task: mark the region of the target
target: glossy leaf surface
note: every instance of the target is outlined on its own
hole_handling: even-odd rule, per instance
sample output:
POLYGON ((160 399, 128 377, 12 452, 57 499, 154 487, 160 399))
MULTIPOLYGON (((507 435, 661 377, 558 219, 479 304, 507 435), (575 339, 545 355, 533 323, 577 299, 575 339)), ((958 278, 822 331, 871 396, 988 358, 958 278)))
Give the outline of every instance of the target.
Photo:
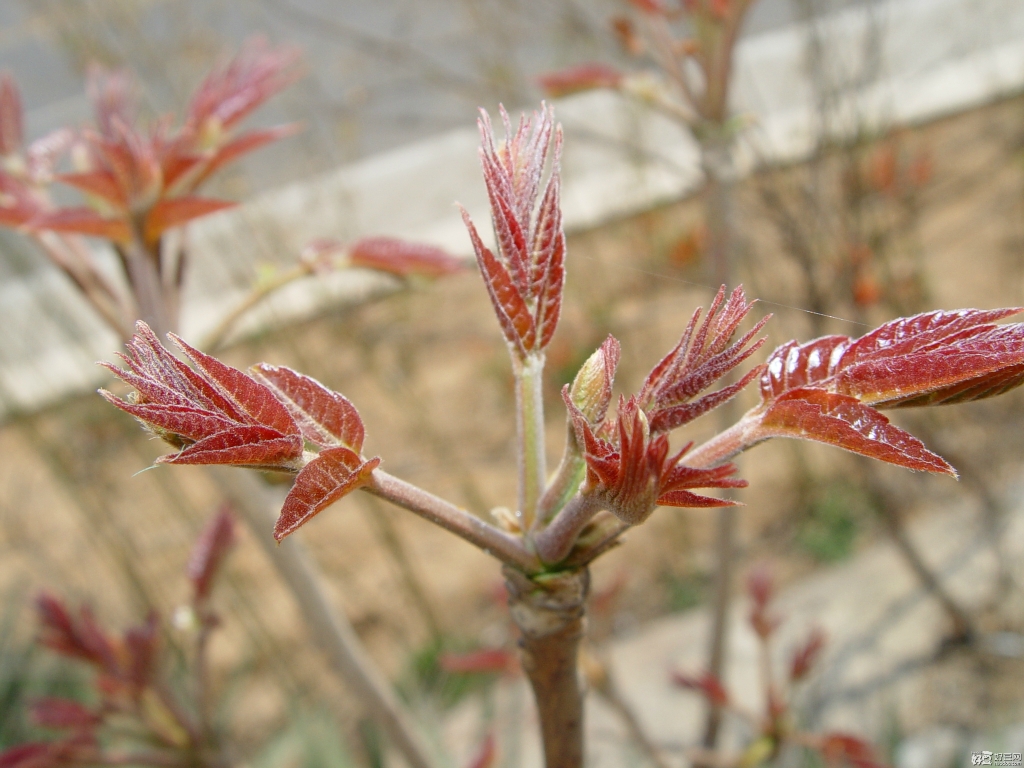
POLYGON ((270 388, 296 421, 305 439, 323 448, 343 446, 357 453, 361 451, 365 433, 364 426, 354 405, 342 395, 327 388, 314 379, 284 367, 273 366, 263 363, 251 368, 254 377, 270 388))
POLYGON ((286 499, 274 530, 274 538, 279 541, 296 530, 325 508, 349 493, 368 483, 372 472, 381 463, 378 457, 364 462, 357 453, 345 447, 324 449, 300 471, 286 499))

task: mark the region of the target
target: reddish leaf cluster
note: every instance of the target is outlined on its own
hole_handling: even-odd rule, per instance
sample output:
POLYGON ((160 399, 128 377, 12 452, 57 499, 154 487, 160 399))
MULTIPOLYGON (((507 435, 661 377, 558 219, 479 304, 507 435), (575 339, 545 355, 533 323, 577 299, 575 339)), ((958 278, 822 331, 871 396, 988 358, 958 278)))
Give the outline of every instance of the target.
POLYGON ((958 403, 997 395, 1024 383, 1024 324, 998 325, 994 322, 1019 312, 1018 308, 985 311, 973 309, 931 312, 892 321, 857 339, 844 336, 827 336, 805 343, 789 342, 773 351, 762 376, 759 422, 751 438, 796 437, 819 441, 908 468, 955 475, 953 468, 911 435, 891 424, 878 409, 958 403))
POLYGON ((161 438, 180 449, 177 453, 159 458, 157 462, 177 464, 224 464, 298 474, 275 527, 275 537, 280 540, 327 506, 367 482, 381 459, 362 460, 361 453, 365 428, 355 408, 347 399, 311 378, 286 368, 262 364, 253 368, 251 376, 193 348, 172 333, 168 335, 194 365, 192 369, 165 349, 147 325, 141 321, 127 347, 129 352, 121 357, 128 370, 105 364, 108 369, 137 392, 125 401, 102 389, 101 393, 110 403, 132 415, 161 438), (304 443, 319 450, 311 459, 304 450, 304 443))
POLYGON ((467 212, 463 209, 462 214, 471 238, 479 267, 506 340, 519 359, 543 350, 551 340, 559 318, 564 278, 565 239, 562 224, 559 197, 560 182, 559 165, 562 137, 560 126, 555 126, 551 109, 546 107, 530 118, 522 117, 514 134, 506 111, 501 110, 507 140, 498 146, 486 111, 479 122, 482 142, 480 153, 498 247, 498 256, 484 245, 467 212), (550 156, 552 172, 541 195, 542 177, 550 156))
POLYGON ((700 495, 685 489, 716 487, 745 487, 746 481, 729 478, 735 470, 734 465, 728 464, 709 469, 698 469, 680 464, 691 443, 672 456, 667 436, 652 434, 645 414, 634 396, 628 399, 620 398, 617 419, 602 425, 602 430, 608 437, 598 436, 564 389, 564 398, 575 428, 577 441, 582 446, 587 467, 587 478, 580 492, 593 497, 625 523, 635 525, 645 521, 657 505, 688 507, 714 507, 731 505, 735 502, 700 495))
MULTIPOLYGON (((137 702, 154 680, 159 641, 156 617, 152 616, 142 625, 128 629, 122 637, 111 636, 97 623, 91 610, 84 605, 75 616, 59 599, 44 593, 36 601, 42 627, 40 643, 64 656, 88 663, 99 673, 97 687, 107 700, 137 702)), ((99 723, 102 713, 84 708, 76 702, 63 699, 45 699, 37 705, 36 712, 41 722, 58 727, 76 728, 91 727, 99 723)))
POLYGON ((582 91, 600 88, 614 88, 620 85, 623 75, 615 68, 601 62, 592 62, 578 65, 542 75, 538 78, 538 82, 542 89, 551 97, 556 98, 582 91))
POLYGON ((736 382, 704 396, 699 396, 762 346, 764 340, 755 338, 768 318, 763 318, 737 341, 731 340, 751 308, 741 288, 735 289, 726 301, 724 288, 719 291, 702 323, 697 309, 677 345, 650 371, 638 396, 620 399, 617 418, 606 418, 619 352, 619 343, 611 336, 585 364, 573 384, 562 391, 574 428, 576 440, 587 464, 587 478, 581 492, 592 496, 624 522, 635 525, 646 519, 657 505, 696 507, 724 506, 734 503, 696 494, 686 489, 705 487, 745 487, 745 481, 728 477, 735 471, 731 463, 703 470, 681 464, 689 446, 670 456, 667 433, 731 399, 761 372, 757 367, 736 382))
MULTIPOLYGON (((290 49, 271 50, 262 39, 250 40, 234 60, 210 73, 193 96, 185 123, 174 132, 167 117, 144 130, 136 124, 135 88, 128 73, 92 69, 88 89, 96 114, 96 130, 82 130, 79 140, 82 151, 75 156, 84 166, 75 172, 55 177, 87 194, 89 206, 54 209, 45 198, 36 196, 35 206, 29 206, 31 188, 50 179, 38 170, 19 180, 21 195, 10 205, 0 203, 0 224, 96 236, 124 244, 137 236, 150 245, 157 242, 164 231, 234 204, 194 195, 196 188, 221 168, 245 154, 292 133, 295 125, 255 130, 232 136, 236 125, 262 103, 295 80, 297 53, 290 49)), ((0 87, 0 148, 9 149, 20 144, 21 107, 14 84, 6 76, 0 87)), ((71 133, 66 131, 31 145, 40 159, 36 167, 52 169, 52 157, 70 143, 71 133)), ((6 185, 0 176, 0 187, 11 186, 9 173, 6 185)))
POLYGON ((729 400, 761 373, 761 367, 755 367, 736 382, 702 397, 696 397, 739 365, 763 345, 765 338, 754 339, 771 317, 766 315, 735 343, 730 343, 740 324, 752 307, 746 300, 742 287, 736 287, 723 305, 725 290, 723 286, 716 295, 703 322, 698 326, 701 310, 696 309, 677 346, 653 368, 640 391, 639 399, 649 418, 651 432, 666 433, 689 422, 729 400))
POLYGON ((0 226, 15 227, 26 226, 45 212, 49 204, 41 189, 52 180, 56 160, 73 142, 74 134, 66 129, 59 129, 24 147, 24 117, 21 96, 13 78, 8 72, 0 73, 0 226))

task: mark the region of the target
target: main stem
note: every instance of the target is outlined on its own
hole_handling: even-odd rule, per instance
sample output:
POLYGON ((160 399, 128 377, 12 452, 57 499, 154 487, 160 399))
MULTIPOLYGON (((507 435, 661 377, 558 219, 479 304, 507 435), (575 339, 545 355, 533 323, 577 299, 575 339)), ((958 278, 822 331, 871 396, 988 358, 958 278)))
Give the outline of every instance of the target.
MULTIPOLYGON (((701 136, 701 156, 705 177, 704 199, 709 252, 716 284, 726 285, 730 282, 733 230, 731 154, 732 143, 728 136, 724 118, 709 122, 701 136)), ((718 510, 716 521, 716 558, 715 591, 711 636, 709 644, 707 671, 722 680, 726 657, 729 612, 733 577, 737 514, 735 507, 723 507, 718 510)), ((708 711, 703 740, 703 746, 711 750, 716 746, 723 712, 719 706, 710 705, 708 711)), ((719 408, 720 425, 723 430, 728 429, 735 419, 735 401, 729 401, 719 408)), ((721 84, 723 91, 728 86, 726 81, 721 84)))
POLYGON ((519 452, 519 511, 523 530, 529 530, 533 523, 539 501, 546 482, 546 469, 543 394, 543 377, 544 357, 542 353, 529 353, 524 360, 513 358, 516 391, 517 433, 519 452))
POLYGON ((577 667, 579 645, 585 633, 585 602, 589 587, 589 573, 586 569, 541 577, 534 581, 513 568, 504 567, 512 617, 521 631, 520 647, 521 663, 533 689, 541 728, 546 768, 582 768, 584 763, 584 720, 583 697, 577 667))

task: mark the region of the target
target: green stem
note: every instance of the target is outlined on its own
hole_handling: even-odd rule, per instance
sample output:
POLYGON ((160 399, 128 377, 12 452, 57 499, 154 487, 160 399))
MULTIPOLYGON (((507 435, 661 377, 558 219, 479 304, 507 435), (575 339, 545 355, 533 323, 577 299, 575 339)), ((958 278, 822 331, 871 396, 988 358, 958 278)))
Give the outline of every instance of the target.
POLYGON ((546 469, 543 396, 542 390, 544 358, 543 354, 528 354, 525 360, 514 360, 514 370, 516 386, 517 438, 519 450, 519 508, 523 530, 529 530, 533 523, 540 498, 544 490, 546 478, 546 469))
POLYGON ((560 463, 538 504, 537 518, 534 522, 534 528, 538 528, 549 522, 576 494, 585 476, 586 465, 576 440, 575 433, 571 420, 567 420, 566 446, 560 463))

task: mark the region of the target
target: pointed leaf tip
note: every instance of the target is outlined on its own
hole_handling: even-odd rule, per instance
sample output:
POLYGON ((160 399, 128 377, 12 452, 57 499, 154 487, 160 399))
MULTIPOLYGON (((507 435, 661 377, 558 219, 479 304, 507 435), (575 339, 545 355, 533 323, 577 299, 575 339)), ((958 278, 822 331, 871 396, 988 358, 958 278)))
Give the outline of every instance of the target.
POLYGON ((286 499, 274 530, 274 538, 279 542, 303 525, 324 509, 346 495, 370 482, 372 471, 382 462, 378 456, 363 462, 358 454, 345 447, 336 447, 323 450, 300 471, 286 499))

